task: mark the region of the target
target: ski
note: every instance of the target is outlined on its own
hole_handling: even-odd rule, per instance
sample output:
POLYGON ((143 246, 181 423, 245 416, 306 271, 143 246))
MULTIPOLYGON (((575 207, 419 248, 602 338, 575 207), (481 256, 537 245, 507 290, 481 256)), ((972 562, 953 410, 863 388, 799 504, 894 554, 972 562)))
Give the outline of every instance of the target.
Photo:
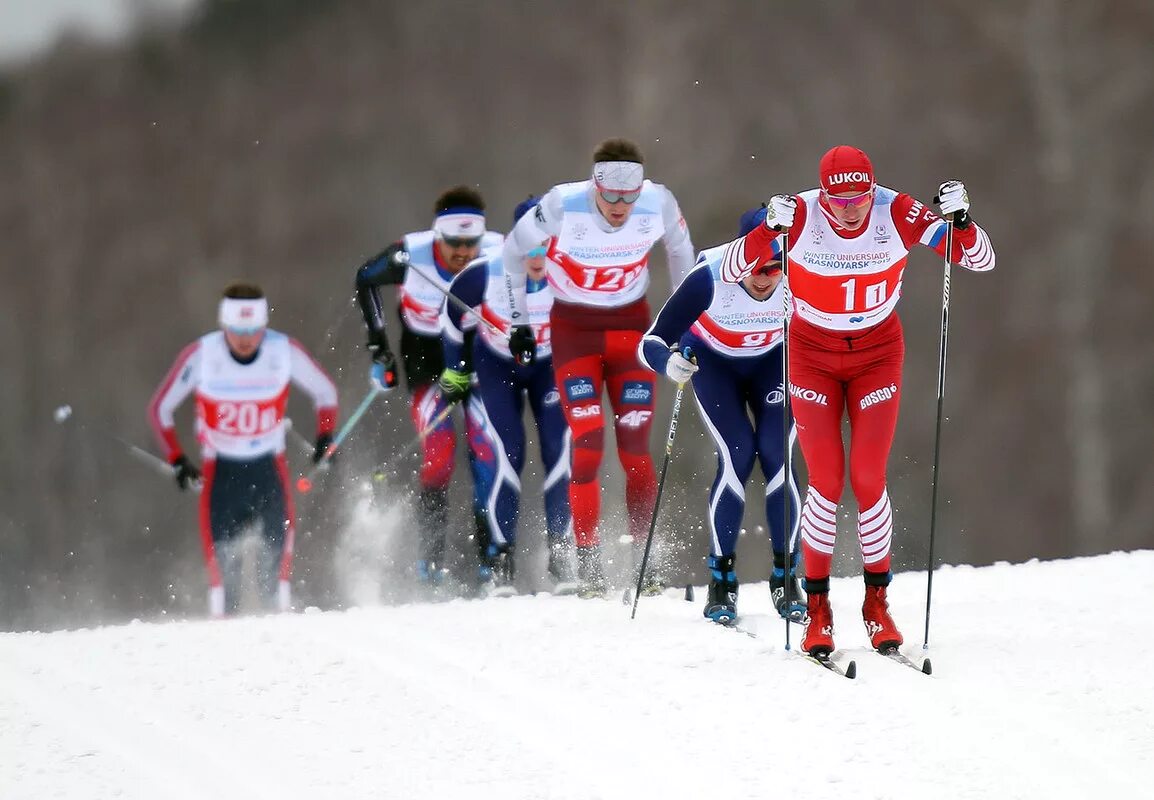
POLYGON ((897 646, 889 645, 876 650, 877 653, 897 663, 908 667, 926 675, 932 675, 932 665, 929 658, 925 658, 920 665, 916 663, 900 652, 897 646))
POLYGON ((847 663, 844 669, 836 662, 832 658, 829 653, 807 654, 803 653, 803 658, 843 677, 850 679, 856 678, 857 670, 855 661, 851 660, 847 663))

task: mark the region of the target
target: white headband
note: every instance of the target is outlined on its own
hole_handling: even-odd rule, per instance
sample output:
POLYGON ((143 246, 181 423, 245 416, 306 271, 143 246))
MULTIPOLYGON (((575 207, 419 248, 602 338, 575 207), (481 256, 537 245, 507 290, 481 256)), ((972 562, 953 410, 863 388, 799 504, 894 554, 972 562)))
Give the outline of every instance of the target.
POLYGON ((266 298, 249 299, 223 298, 220 303, 218 319, 221 328, 248 329, 255 329, 267 327, 269 314, 268 304, 266 298))
POLYGON ((644 180, 643 164, 634 162, 608 161, 594 163, 592 177, 596 184, 601 188, 614 191, 635 191, 640 189, 644 180))
POLYGON ((441 236, 446 237, 473 238, 482 236, 485 232, 485 217, 480 214, 465 212, 444 214, 434 219, 433 230, 441 236))

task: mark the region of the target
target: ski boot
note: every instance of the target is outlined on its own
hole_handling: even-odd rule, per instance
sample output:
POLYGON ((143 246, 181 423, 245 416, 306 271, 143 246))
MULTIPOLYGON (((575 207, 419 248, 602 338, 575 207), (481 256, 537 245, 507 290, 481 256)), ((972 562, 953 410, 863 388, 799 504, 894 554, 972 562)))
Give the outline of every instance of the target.
POLYGON ((708 591, 708 596, 703 615, 716 623, 730 625, 736 621, 736 603, 738 592, 738 584, 734 568, 735 556, 711 556, 707 560, 711 575, 708 591))
POLYGON ((608 584, 601 559, 600 547, 595 545, 584 547, 577 547, 578 587, 578 596, 584 599, 603 598, 608 594, 608 584))
POLYGON ((509 597, 517 593, 514 584, 515 568, 513 550, 511 546, 491 544, 488 549, 488 563, 491 573, 491 581, 488 594, 494 597, 509 597))
POLYGON ((769 582, 771 593, 771 598, 778 614, 783 618, 796 623, 802 623, 805 617, 807 609, 806 602, 802 595, 793 569, 786 575, 784 568, 775 567, 771 574, 769 582), (789 599, 788 604, 786 600, 787 594, 789 599))
POLYGON ((877 573, 865 572, 865 599, 862 609, 864 623, 873 647, 879 651, 898 648, 904 640, 889 612, 886 595, 891 573, 877 573))
POLYGON ((419 583, 423 586, 436 590, 443 584, 448 571, 444 566, 444 532, 447 527, 447 511, 446 507, 447 491, 442 489, 422 489, 418 499, 418 509, 421 528, 419 547, 420 556, 416 566, 416 576, 419 583))
MULTIPOLYGON (((662 572, 661 566, 660 545, 655 541, 651 548, 645 574, 641 588, 641 594, 645 596, 657 596, 663 593, 668 584, 662 572)), ((635 538, 633 545, 633 562, 634 566, 632 583, 636 586, 636 578, 644 558, 645 538, 635 538)))
POLYGON ((832 609, 828 599, 829 579, 806 581, 806 589, 808 596, 808 612, 805 619, 805 631, 801 646, 803 651, 814 656, 821 654, 829 655, 834 651, 832 609))
POLYGON ((554 583, 553 593, 557 595, 575 594, 578 590, 578 583, 574 575, 572 560, 572 548, 569 542, 563 539, 551 540, 549 544, 548 565, 547 570, 554 583))

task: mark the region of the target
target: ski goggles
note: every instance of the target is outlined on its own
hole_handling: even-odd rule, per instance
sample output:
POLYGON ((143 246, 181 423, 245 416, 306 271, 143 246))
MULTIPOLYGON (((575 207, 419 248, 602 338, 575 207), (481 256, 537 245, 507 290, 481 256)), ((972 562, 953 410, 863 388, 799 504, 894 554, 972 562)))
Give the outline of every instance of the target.
POLYGON ((472 248, 479 246, 482 237, 441 236, 440 239, 446 246, 452 249, 472 248))
POLYGON ((754 269, 751 274, 755 276, 769 276, 776 272, 782 271, 782 265, 780 261, 774 260, 761 265, 754 269))
POLYGON ((250 337, 260 335, 266 330, 265 326, 251 327, 246 327, 227 325, 223 329, 228 333, 243 337, 250 337))
POLYGON ((874 188, 872 187, 866 191, 859 194, 848 197, 840 197, 832 195, 827 190, 822 190, 825 198, 831 207, 840 209, 844 209, 849 207, 860 208, 866 206, 873 198, 874 188))
POLYGON ((619 203, 632 204, 637 201, 641 193, 641 187, 634 190, 608 189, 597 183, 596 186, 598 194, 605 202, 611 205, 619 203))

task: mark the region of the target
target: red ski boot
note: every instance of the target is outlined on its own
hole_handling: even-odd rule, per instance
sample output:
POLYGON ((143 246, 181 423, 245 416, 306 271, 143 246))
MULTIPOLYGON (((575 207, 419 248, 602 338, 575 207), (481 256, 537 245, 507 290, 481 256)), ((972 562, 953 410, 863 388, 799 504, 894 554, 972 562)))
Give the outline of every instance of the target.
POLYGON ((903 637, 890 614, 886 598, 887 586, 866 584, 865 599, 862 610, 865 627, 874 648, 878 650, 888 647, 898 647, 904 642, 903 637))
POLYGON ((808 601, 808 611, 804 635, 801 646, 803 651, 811 655, 816 655, 820 653, 831 654, 834 649, 832 611, 828 596, 828 590, 823 592, 815 592, 810 589, 807 581, 808 601))

